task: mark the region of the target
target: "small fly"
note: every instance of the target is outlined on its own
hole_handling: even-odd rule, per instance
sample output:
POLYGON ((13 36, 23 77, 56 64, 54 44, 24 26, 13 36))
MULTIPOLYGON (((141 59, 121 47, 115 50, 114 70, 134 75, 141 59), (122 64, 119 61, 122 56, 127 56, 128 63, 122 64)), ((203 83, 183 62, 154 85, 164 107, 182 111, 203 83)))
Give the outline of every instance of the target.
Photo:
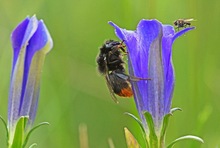
POLYGON ((194 21, 194 19, 190 18, 192 19, 179 19, 175 21, 174 22, 174 27, 175 25, 179 32, 180 27, 181 28, 185 28, 190 26, 192 21, 194 21))

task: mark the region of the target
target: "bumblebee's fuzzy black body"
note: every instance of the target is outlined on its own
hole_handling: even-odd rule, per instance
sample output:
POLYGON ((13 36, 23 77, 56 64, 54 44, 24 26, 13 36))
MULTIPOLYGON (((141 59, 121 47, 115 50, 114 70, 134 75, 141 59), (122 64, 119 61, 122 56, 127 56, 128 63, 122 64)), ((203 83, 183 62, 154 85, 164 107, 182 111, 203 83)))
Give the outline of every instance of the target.
MULTIPOLYGON (((124 62, 122 58, 123 56, 120 50, 123 47, 118 47, 122 44, 120 42, 111 40, 107 40, 100 49, 100 52, 97 58, 98 68, 98 69, 101 74, 105 74, 109 72, 109 71, 113 71, 119 69, 122 71, 126 71, 124 69, 124 62)), ((124 49, 123 50, 124 52, 124 49)))
POLYGON ((113 100, 117 102, 117 99, 114 94, 116 94, 123 97, 130 97, 133 95, 131 87, 129 80, 129 77, 125 72, 123 57, 122 52, 126 53, 126 52, 123 45, 122 46, 122 42, 120 42, 112 40, 107 40, 102 46, 100 49, 100 53, 99 53, 97 58, 96 61, 98 65, 98 69, 99 73, 105 76, 107 85, 109 89, 111 95, 113 99, 113 100))

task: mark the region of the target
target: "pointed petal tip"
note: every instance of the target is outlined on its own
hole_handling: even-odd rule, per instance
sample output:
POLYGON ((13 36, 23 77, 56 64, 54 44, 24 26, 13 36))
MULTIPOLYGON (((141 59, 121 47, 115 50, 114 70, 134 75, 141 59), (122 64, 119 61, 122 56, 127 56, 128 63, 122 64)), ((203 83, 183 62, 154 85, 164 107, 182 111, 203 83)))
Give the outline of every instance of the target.
POLYGON ((192 26, 193 27, 188 27, 181 30, 176 33, 182 32, 186 32, 190 30, 196 29, 196 27, 192 26))
POLYGON ((37 20, 37 19, 36 15, 34 15, 30 17, 29 16, 30 20, 37 20))
POLYGON ((47 38, 47 43, 49 46, 48 47, 48 51, 46 52, 48 52, 52 49, 53 45, 53 41, 48 29, 43 20, 42 19, 38 22, 42 24, 46 34, 47 38))
POLYGON ((175 34, 173 37, 173 41, 177 38, 191 30, 193 30, 197 28, 193 26, 194 27, 190 27, 184 28, 184 29, 177 32, 175 34))
POLYGON ((112 21, 108 21, 108 24, 115 28, 118 28, 118 26, 114 23, 112 21))
POLYGON ((112 21, 108 21, 108 24, 112 25, 110 24, 114 23, 112 21))
POLYGON ((36 14, 32 14, 34 15, 31 17, 35 17, 36 19, 36 14))
POLYGON ((53 48, 54 42, 53 44, 53 40, 49 32, 49 31, 44 23, 44 21, 43 20, 39 20, 43 23, 45 30, 46 34, 47 34, 49 46, 49 51, 53 48))
POLYGON ((51 36, 46 25, 45 24, 43 20, 39 20, 38 25, 39 30, 37 30, 40 36, 37 37, 43 37, 41 38, 42 44, 43 45, 39 47, 39 50, 43 49, 41 48, 46 48, 44 49, 45 53, 47 53, 52 49, 53 45, 53 41, 51 36))

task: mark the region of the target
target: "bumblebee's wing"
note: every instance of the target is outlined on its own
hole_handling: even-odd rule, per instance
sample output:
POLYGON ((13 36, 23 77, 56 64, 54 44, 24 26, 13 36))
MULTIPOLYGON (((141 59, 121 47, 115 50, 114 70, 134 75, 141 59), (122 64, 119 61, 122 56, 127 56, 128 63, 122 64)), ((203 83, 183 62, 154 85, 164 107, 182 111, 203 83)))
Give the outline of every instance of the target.
POLYGON ((106 72, 105 77, 107 86, 109 90, 111 96, 115 103, 118 103, 118 101, 116 97, 112 88, 112 86, 109 76, 109 71, 108 70, 106 58, 105 57, 105 62, 106 72))
POLYGON ((112 88, 112 85, 108 74, 105 75, 106 83, 110 92, 110 94, 115 103, 118 103, 118 101, 116 97, 112 88))
POLYGON ((129 75, 128 75, 124 73, 115 73, 115 75, 116 75, 120 78, 125 80, 129 80, 129 75))

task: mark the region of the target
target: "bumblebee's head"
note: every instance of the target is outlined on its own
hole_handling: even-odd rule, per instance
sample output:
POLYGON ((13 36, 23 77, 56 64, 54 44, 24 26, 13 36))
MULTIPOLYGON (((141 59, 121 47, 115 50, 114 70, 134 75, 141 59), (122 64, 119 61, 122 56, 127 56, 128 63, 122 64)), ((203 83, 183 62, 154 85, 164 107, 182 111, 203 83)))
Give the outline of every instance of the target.
POLYGON ((118 45, 120 45, 120 42, 112 40, 107 40, 104 45, 105 45, 105 48, 109 48, 110 49, 115 46, 118 45))
POLYGON ((112 40, 107 40, 102 46, 100 49, 101 54, 108 54, 108 52, 112 50, 114 46, 120 45, 120 42, 112 40))

